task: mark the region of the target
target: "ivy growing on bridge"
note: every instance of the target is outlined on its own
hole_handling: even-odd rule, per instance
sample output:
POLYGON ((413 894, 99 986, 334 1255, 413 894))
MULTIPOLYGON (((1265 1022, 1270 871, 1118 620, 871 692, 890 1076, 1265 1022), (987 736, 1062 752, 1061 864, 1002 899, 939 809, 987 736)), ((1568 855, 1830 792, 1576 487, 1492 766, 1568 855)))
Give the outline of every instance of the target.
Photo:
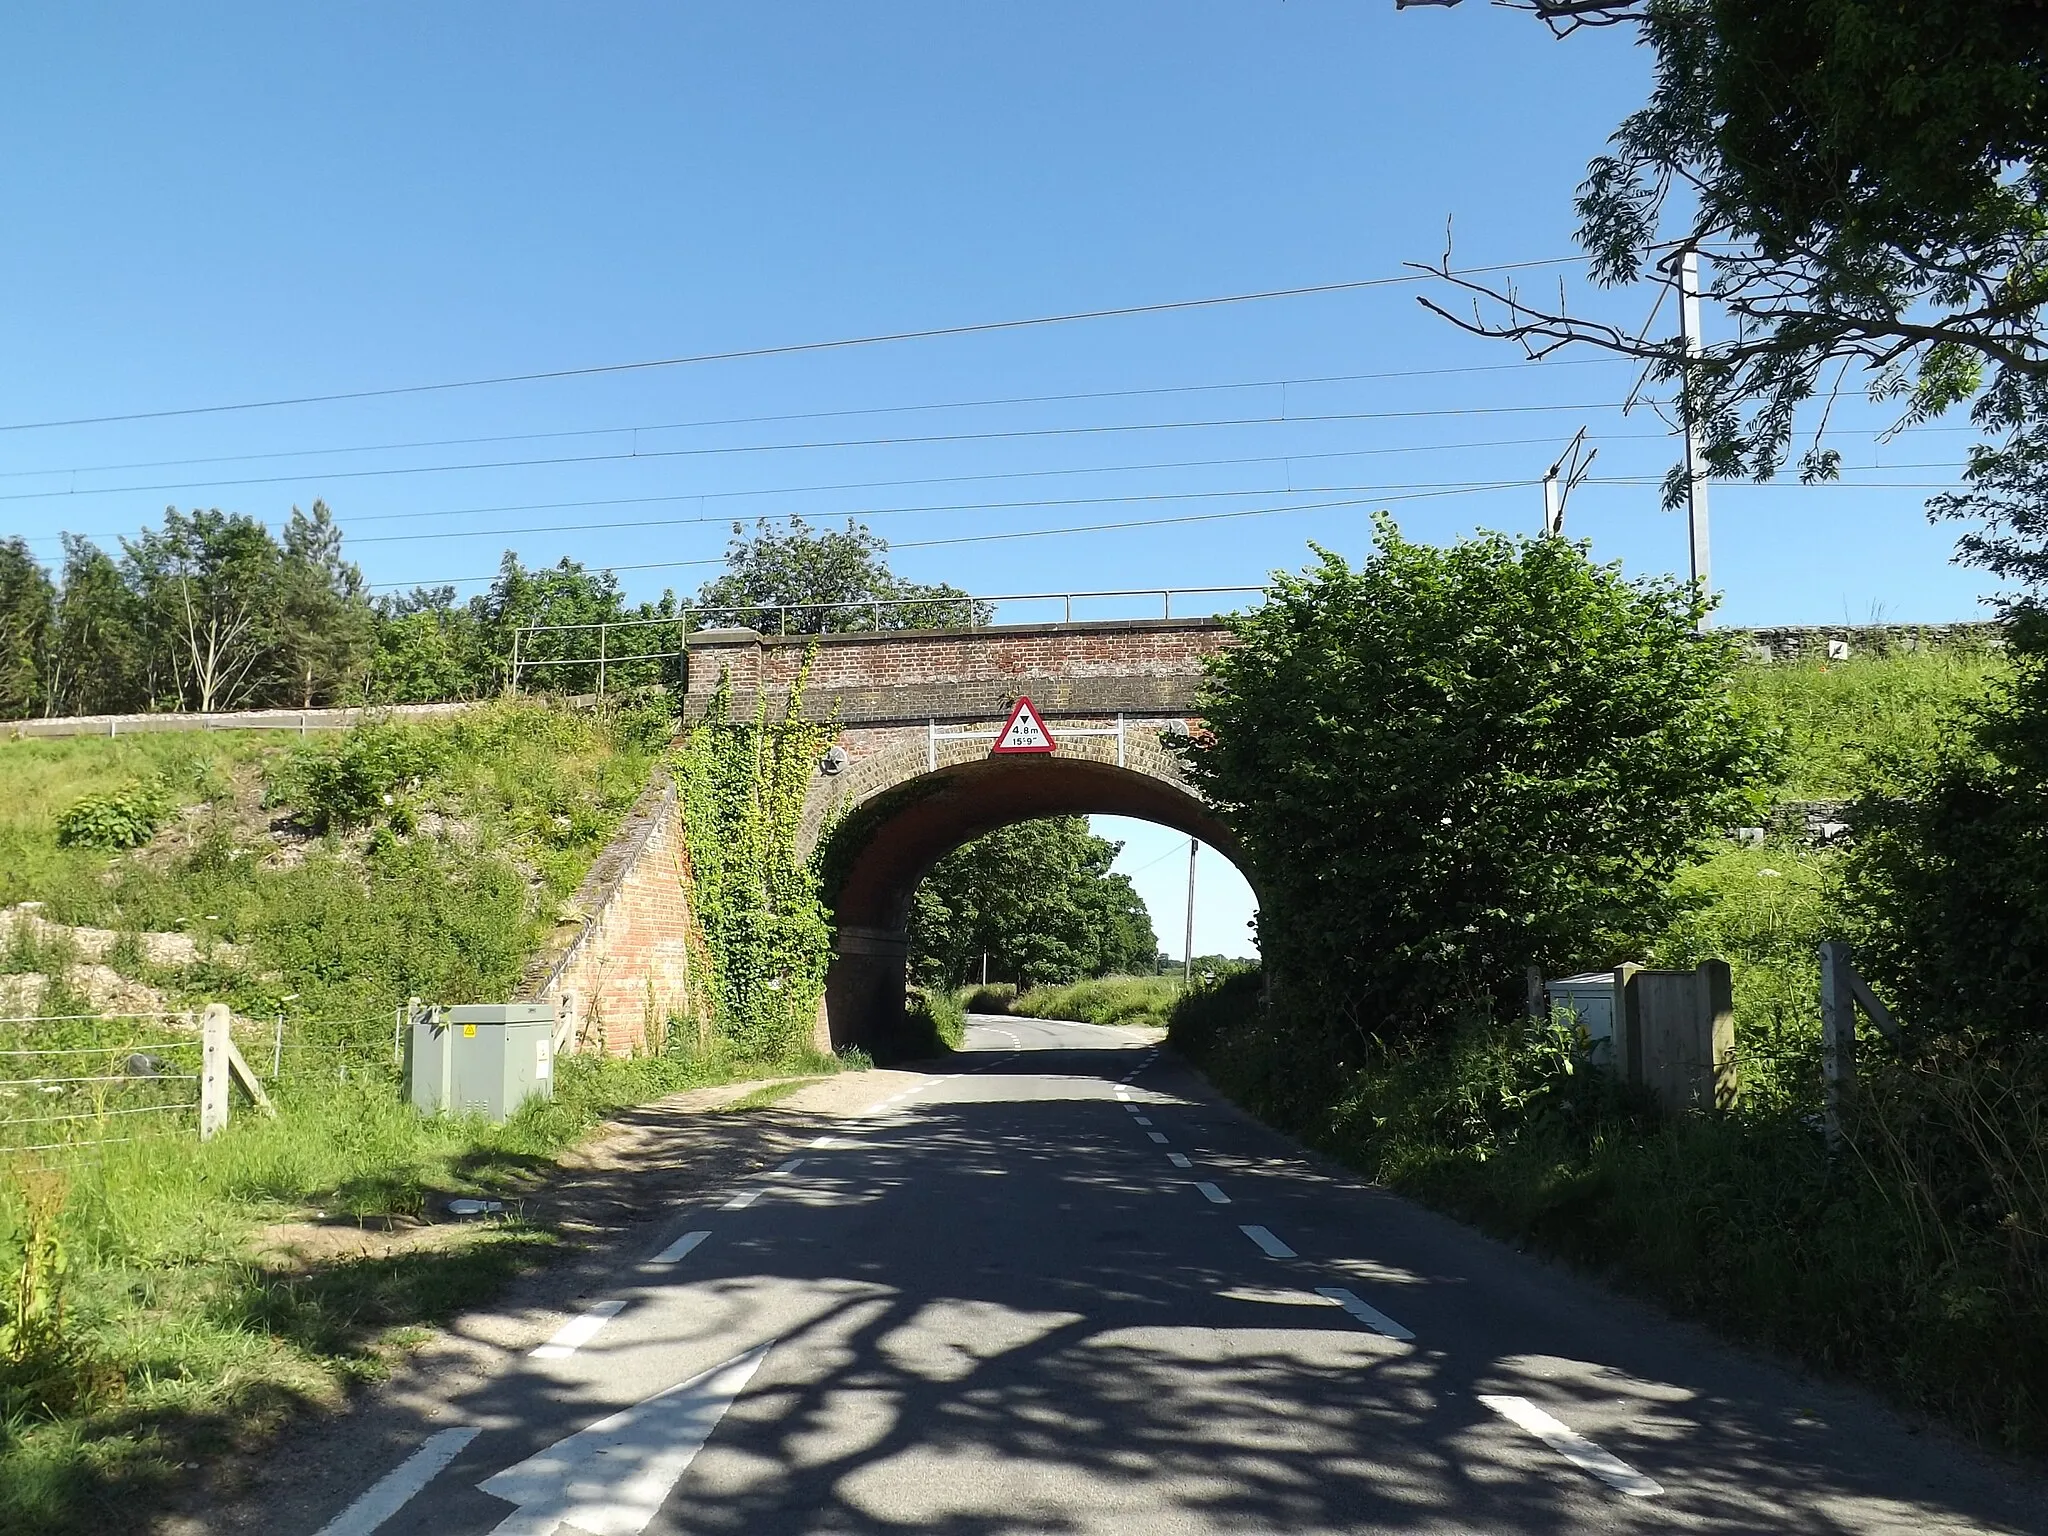
POLYGON ((803 1047, 815 1020, 831 952, 831 930, 816 871, 796 850, 800 820, 812 770, 831 740, 831 729, 803 718, 802 705, 812 659, 808 656, 784 709, 772 720, 765 695, 757 699, 752 718, 733 719, 729 683, 722 679, 702 720, 687 732, 676 768, 693 884, 692 905, 703 937, 695 995, 699 1027, 746 1056, 777 1060, 803 1047))

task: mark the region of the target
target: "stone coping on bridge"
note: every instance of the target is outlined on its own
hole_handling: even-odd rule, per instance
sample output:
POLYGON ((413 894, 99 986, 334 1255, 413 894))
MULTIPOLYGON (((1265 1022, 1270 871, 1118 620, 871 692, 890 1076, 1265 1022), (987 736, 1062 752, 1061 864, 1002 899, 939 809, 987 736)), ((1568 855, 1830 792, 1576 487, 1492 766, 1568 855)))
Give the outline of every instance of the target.
POLYGON ((806 716, 851 725, 1000 719, 1019 695, 1030 696, 1043 712, 1061 715, 1181 715, 1193 706, 1205 658, 1232 642, 1231 632, 1220 619, 1203 618, 1101 620, 912 631, 855 631, 822 636, 763 636, 748 628, 707 631, 692 637, 684 709, 686 719, 700 718, 722 679, 730 685, 735 712, 751 713, 765 697, 771 709, 787 698, 814 643, 816 650, 805 694, 806 716))

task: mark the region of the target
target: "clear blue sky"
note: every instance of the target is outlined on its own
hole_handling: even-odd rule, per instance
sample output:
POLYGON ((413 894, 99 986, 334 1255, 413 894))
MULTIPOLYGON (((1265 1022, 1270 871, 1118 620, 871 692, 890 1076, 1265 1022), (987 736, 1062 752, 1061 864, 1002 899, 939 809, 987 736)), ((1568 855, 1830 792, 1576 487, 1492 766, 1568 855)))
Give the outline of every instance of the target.
MULTIPOLYGON (((1568 256, 1571 194, 1588 157, 1645 88, 1646 60, 1621 31, 1555 43, 1534 23, 1480 4, 1396 14, 1390 0, 1037 5, 490 5, 22 7, 0 24, 0 294, 5 316, 0 426, 599 364, 1383 276, 1440 251, 1448 219, 1467 264, 1568 256)), ((274 519, 324 496, 376 584, 488 577, 501 551, 619 566, 634 595, 691 589, 713 570, 732 517, 859 514, 898 545, 898 569, 988 592, 1246 583, 1303 560, 1308 538, 1357 554, 1376 505, 1425 539, 1537 521, 1536 477, 1581 424, 1601 448, 1596 475, 1654 481, 1674 455, 1654 416, 1619 412, 1631 375, 1615 365, 1529 366, 1418 311, 1411 288, 1392 288, 848 351, 343 403, 0 433, 0 526, 53 557, 59 529, 113 537, 177 505, 218 505, 274 519), (1224 520, 914 549, 924 541, 1289 506, 1306 509, 1224 520), (1113 398, 834 415, 1012 397, 1157 390, 1113 398)), ((1926 526, 1919 506, 1962 458, 1968 434, 1939 429, 1878 446, 1879 416, 1853 412, 1845 448, 1866 489, 1716 488, 1715 572, 1730 623, 1973 617, 1981 579, 1947 564, 1951 532, 1926 526)), ((1682 564, 1683 527, 1642 483, 1583 487, 1569 527, 1636 572, 1682 564)), ((1176 950, 1183 868, 1146 887, 1176 950)), ((1633 315, 1645 297, 1592 298, 1633 315)))

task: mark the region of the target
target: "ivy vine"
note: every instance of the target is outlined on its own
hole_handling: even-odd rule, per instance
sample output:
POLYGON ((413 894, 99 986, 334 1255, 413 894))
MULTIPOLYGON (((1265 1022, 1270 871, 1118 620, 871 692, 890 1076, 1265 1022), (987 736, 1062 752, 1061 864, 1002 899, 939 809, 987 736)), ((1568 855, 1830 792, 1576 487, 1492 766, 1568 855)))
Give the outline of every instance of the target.
POLYGON ((811 1036, 832 951, 832 932, 817 873, 796 848, 803 808, 813 771, 834 733, 830 727, 805 719, 801 708, 813 658, 808 655, 779 717, 771 719, 766 693, 758 694, 752 718, 733 719, 729 678, 721 680, 702 719, 687 732, 676 763, 694 912, 702 937, 693 992, 701 1045, 711 1033, 745 1057, 779 1060, 802 1050, 811 1036))

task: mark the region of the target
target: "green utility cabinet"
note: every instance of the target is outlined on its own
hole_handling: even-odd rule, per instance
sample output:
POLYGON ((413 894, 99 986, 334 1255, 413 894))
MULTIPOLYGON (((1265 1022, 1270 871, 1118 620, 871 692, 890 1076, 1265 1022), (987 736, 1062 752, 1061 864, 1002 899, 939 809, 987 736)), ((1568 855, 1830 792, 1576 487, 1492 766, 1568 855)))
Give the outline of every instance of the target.
POLYGON ((424 1113, 480 1114, 499 1124, 531 1098, 553 1099, 553 1036, 557 1011, 552 1003, 467 1005, 422 1010, 414 1015, 406 1064, 412 1104, 424 1113))

